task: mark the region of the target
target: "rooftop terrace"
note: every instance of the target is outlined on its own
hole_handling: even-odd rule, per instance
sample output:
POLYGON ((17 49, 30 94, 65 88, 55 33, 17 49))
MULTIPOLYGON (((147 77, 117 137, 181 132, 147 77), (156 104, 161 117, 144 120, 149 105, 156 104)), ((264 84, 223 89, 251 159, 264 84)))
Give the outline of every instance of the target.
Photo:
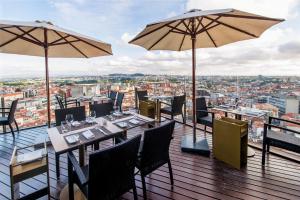
MULTIPOLYGON (((239 171, 217 160, 212 157, 208 158, 181 152, 180 147, 181 136, 184 134, 191 134, 192 130, 189 126, 176 123, 175 132, 175 136, 171 144, 170 151, 171 159, 174 175, 174 187, 172 188, 169 182, 168 168, 164 166, 154 172, 146 179, 148 195, 149 199, 158 200, 178 199, 176 200, 199 199, 275 199, 300 199, 300 164, 286 160, 282 158, 271 155, 267 158, 265 169, 261 168, 261 152, 256 149, 256 155, 248 159, 248 163, 246 167, 239 171)), ((13 140, 11 134, 0 135, 0 199, 10 199, 9 162, 14 146, 13 140)), ((53 151, 50 146, 49 156, 50 158, 50 171, 51 199, 58 199, 61 188, 67 183, 67 170, 66 155, 61 156, 61 180, 57 181, 55 173, 55 163, 53 151)), ((17 135, 15 143, 18 147, 30 146, 35 137, 47 134, 46 127, 38 127, 29 129, 23 130, 17 135)), ((41 187, 46 183, 46 179, 45 174, 41 176, 29 179, 21 185, 20 190, 23 195, 41 187)), ((137 174, 136 179, 138 190, 139 199, 142 199, 142 193, 140 177, 137 174)), ((129 137, 141 132, 139 129, 133 129, 128 133, 129 137)), ((111 145, 111 141, 101 143, 100 149, 111 145)), ((132 195, 128 192, 121 199, 133 199, 132 195)), ((211 147, 211 135, 208 139, 211 147)))

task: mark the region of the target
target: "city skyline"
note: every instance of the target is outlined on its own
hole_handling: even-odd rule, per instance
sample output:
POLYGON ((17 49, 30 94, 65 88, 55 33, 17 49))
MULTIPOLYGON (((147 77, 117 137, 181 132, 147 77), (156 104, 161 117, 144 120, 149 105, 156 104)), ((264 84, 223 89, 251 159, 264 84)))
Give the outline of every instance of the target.
MULTIPOLYGON (((104 75, 118 72, 125 73, 165 74, 176 75, 191 75, 191 52, 152 51, 148 52, 144 49, 127 43, 131 39, 147 24, 168 17, 180 14, 193 8, 212 9, 232 7, 238 9, 270 17, 278 17, 286 19, 284 23, 274 26, 263 34, 261 38, 228 45, 215 49, 197 49, 197 75, 263 75, 276 76, 280 75, 291 76, 300 76, 300 55, 300 42, 296 37, 300 32, 299 18, 300 20, 300 0, 277 1, 263 0, 264 1, 253 0, 242 3, 236 0, 222 2, 214 0, 209 2, 188 0, 163 1, 140 1, 130 0, 110 1, 68 0, 64 1, 54 0, 48 0, 40 1, 32 0, 24 2, 17 0, 1 0, 0 11, 0 19, 11 20, 22 20, 27 21, 42 20, 51 21, 56 25, 88 35, 112 44, 113 56, 88 59, 50 59, 50 76, 63 76, 104 75)), ((44 59, 36 57, 4 54, 0 54, 0 80, 9 77, 21 77, 44 76, 44 59)))

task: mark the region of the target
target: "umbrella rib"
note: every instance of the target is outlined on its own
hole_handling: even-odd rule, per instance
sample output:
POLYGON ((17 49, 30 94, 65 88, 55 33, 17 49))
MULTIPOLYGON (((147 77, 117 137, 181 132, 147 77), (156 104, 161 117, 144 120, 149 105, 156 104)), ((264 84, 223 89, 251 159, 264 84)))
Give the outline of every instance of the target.
POLYGON ((33 31, 38 28, 36 27, 33 28, 25 33, 24 33, 20 35, 19 35, 15 33, 10 31, 3 28, 0 29, 2 30, 16 36, 15 38, 11 39, 11 40, 4 43, 0 45, 0 47, 1 47, 20 38, 28 42, 35 44, 39 46, 43 46, 41 44, 35 41, 28 38, 23 37, 25 34, 33 31))
POLYGON ((240 15, 228 14, 216 14, 214 15, 225 17, 241 18, 252 19, 259 20, 274 21, 280 21, 278 22, 284 21, 284 19, 268 18, 269 17, 255 16, 240 15))
POLYGON ((175 27, 173 27, 169 25, 167 25, 167 27, 177 30, 176 34, 177 33, 182 34, 188 34, 190 33, 186 32, 185 31, 175 27))
POLYGON ((93 44, 82 39, 80 39, 80 38, 73 35, 71 36, 81 41, 82 42, 87 44, 97 49, 106 53, 110 55, 111 55, 113 54, 108 51, 93 44))
POLYGON ((197 30, 196 34, 199 34, 205 31, 205 29, 208 30, 212 28, 213 27, 215 27, 215 25, 214 25, 210 27, 209 26, 215 22, 218 22, 216 21, 222 17, 220 16, 214 19, 209 18, 209 20, 212 20, 210 22, 198 31, 197 30))
POLYGON ((179 26, 182 22, 181 20, 176 26, 172 27, 172 29, 171 29, 165 34, 160 38, 152 45, 147 49, 150 50, 156 45, 163 39, 175 28, 179 26))
MULTIPOLYGON (((210 39, 213 43, 216 48, 217 48, 217 46, 215 42, 210 34, 206 28, 204 28, 204 30, 210 39)), ((198 23, 201 24, 202 28, 205 26, 203 25, 202 22, 199 21, 201 20, 196 19, 200 22, 198 23)))
POLYGON ((81 50, 71 43, 59 33, 57 31, 53 30, 56 34, 62 38, 64 39, 62 40, 65 40, 67 44, 69 44, 71 46, 81 54, 85 57, 88 58, 88 56, 84 54, 81 50))
MULTIPOLYGON (((179 48, 178 50, 181 51, 182 46, 186 36, 186 34, 184 35, 179 48)), ((189 21, 188 26, 190 25, 191 21, 189 21)))
POLYGON ((48 46, 53 46, 62 45, 66 44, 73 43, 81 41, 81 40, 76 39, 76 40, 66 42, 62 42, 51 44, 48 46))
POLYGON ((63 38, 60 38, 51 42, 52 43, 49 43, 50 46, 55 44, 56 43, 69 37, 70 37, 70 35, 66 35, 68 36, 64 36, 63 38))
MULTIPOLYGON (((201 17, 200 21, 198 17, 196 18, 199 23, 198 24, 195 30, 197 33, 198 28, 199 28, 201 23, 203 19, 203 17, 201 17)), ((203 26, 203 25, 202 24, 202 26, 203 26)))
POLYGON ((172 21, 168 23, 154 29, 150 31, 135 38, 128 42, 131 43, 139 39, 152 33, 164 27, 173 23, 175 21, 172 21))
POLYGON ((184 35, 179 48, 179 51, 181 51, 182 46, 185 39, 186 35, 184 35))
POLYGON ((26 34, 24 35, 27 35, 37 42, 40 42, 38 43, 42 44, 44 43, 29 33, 26 33, 26 31, 17 26, 16 27, 16 28, 24 33, 26 34))
MULTIPOLYGON (((186 28, 189 32, 189 34, 192 34, 192 32, 189 27, 190 26, 186 24, 184 20, 181 20, 186 28)), ((190 25, 190 20, 189 23, 190 25)))
MULTIPOLYGON (((246 31, 233 26, 223 22, 221 22, 217 20, 215 22, 227 27, 237 31, 248 35, 253 37, 257 38, 259 37, 254 34, 250 33, 246 31)), ((212 20, 210 17, 205 16, 205 18, 212 20)))

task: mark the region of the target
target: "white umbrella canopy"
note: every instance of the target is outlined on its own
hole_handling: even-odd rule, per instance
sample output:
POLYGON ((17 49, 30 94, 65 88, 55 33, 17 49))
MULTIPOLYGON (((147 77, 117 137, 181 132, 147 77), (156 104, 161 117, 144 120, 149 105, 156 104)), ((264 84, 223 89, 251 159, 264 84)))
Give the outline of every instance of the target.
POLYGON ((44 46, 48 45, 48 57, 59 58, 86 58, 109 55, 112 55, 111 45, 90 37, 82 35, 78 33, 55 26, 49 22, 40 21, 32 22, 3 21, 1 21, 0 19, 0 53, 6 53, 35 56, 45 56, 44 50, 44 46), (45 32, 47 33, 47 37, 45 37, 45 32))
POLYGON ((195 90, 196 58, 195 48, 214 48, 239 41, 257 38, 266 30, 277 23, 284 21, 283 19, 270 18, 234 9, 230 9, 208 10, 204 11, 196 9, 193 9, 181 15, 170 18, 149 24, 134 38, 129 43, 141 46, 149 50, 165 50, 180 51, 192 49, 192 77, 193 83, 192 87, 193 115, 193 135, 192 144, 189 144, 191 139, 184 139, 182 143, 182 150, 194 152, 209 155, 209 151, 207 142, 200 142, 196 145, 196 107, 195 90))
POLYGON ((192 38, 187 36, 195 34, 196 39, 195 48, 202 48, 219 47, 231 43, 243 40, 257 38, 267 29, 284 20, 282 19, 278 19, 265 17, 233 9, 221 9, 219 10, 209 10, 205 11, 199 10, 192 10, 184 14, 153 23, 147 25, 143 31, 141 32, 133 39, 129 43, 135 44, 143 47, 149 50, 165 50, 180 51, 192 49, 192 38))
POLYGON ((50 22, 41 21, 29 22, 10 21, 0 20, 0 53, 18 54, 22 55, 39 56, 45 57, 46 87, 47 95, 48 127, 51 121, 50 110, 49 72, 48 69, 48 57, 57 58, 88 58, 100 56, 112 55, 111 45, 90 37, 82 35, 78 33, 55 26, 50 22))

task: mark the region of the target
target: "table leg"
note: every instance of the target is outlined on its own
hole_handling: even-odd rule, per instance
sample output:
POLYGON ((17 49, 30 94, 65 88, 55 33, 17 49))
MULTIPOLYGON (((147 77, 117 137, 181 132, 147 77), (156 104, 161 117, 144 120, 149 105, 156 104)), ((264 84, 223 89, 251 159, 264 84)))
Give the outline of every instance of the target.
POLYGON ((156 102, 156 107, 157 121, 160 122, 161 122, 161 118, 160 107, 161 107, 159 99, 157 99, 156 102))
POLYGON ((60 159, 59 154, 55 154, 56 169, 56 176, 58 180, 60 177, 60 168, 59 163, 60 165, 59 161, 59 157, 60 159))
POLYGON ((84 166, 85 162, 85 157, 84 153, 85 155, 84 145, 81 145, 79 148, 79 162, 80 166, 84 166))

